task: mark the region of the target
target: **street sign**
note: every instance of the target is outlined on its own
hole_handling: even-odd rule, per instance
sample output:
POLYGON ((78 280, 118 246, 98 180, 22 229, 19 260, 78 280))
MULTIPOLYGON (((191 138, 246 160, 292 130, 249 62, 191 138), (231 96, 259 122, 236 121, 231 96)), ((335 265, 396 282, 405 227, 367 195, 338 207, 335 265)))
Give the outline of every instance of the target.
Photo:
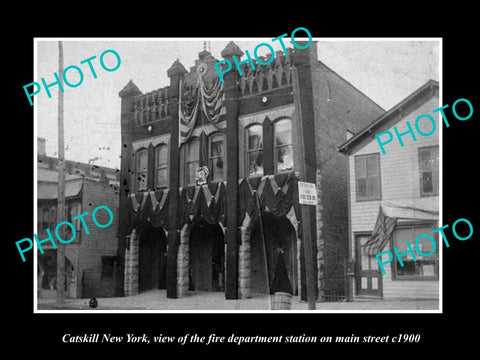
POLYGON ((299 202, 300 204, 311 205, 317 205, 317 195, 315 183, 311 183, 303 182, 299 181, 298 184, 299 198, 299 202))

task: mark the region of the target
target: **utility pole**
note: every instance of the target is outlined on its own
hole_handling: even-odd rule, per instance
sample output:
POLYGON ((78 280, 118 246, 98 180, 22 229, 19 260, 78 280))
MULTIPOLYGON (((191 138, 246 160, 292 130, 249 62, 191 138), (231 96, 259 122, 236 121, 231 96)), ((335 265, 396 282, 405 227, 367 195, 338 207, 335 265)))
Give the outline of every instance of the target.
MULTIPOLYGON (((61 223, 65 217, 65 185, 64 162, 64 110, 62 86, 59 86, 58 97, 58 184, 57 219, 57 224, 61 223)), ((57 303, 63 303, 65 300, 65 245, 58 241, 57 248, 57 280, 56 284, 57 290, 56 297, 57 303)), ((58 72, 61 84, 62 83, 63 65, 63 46, 62 41, 58 41, 59 53, 59 70, 58 72)), ((64 240, 63 231, 59 227, 60 237, 64 240)))
POLYGON ((257 209, 259 218, 258 217, 259 222, 260 232, 261 241, 263 246, 263 251, 265 263, 265 269, 267 288, 267 295, 270 300, 271 285, 269 269, 270 269, 269 258, 268 258, 266 242, 264 232, 264 228, 261 209, 258 194, 255 189, 254 191, 254 198, 256 209, 257 209))
MULTIPOLYGON (((310 224, 313 220, 310 211, 310 205, 300 204, 301 214, 301 223, 302 227, 305 263, 308 310, 316 310, 316 301, 315 280, 313 258, 313 242, 310 224)), ((298 76, 297 69, 295 66, 292 68, 293 74, 292 73, 294 100, 297 113, 298 133, 298 138, 299 148, 301 152, 299 168, 300 178, 301 181, 306 181, 306 166, 305 155, 307 151, 314 151, 314 149, 305 149, 304 133, 301 103, 299 97, 298 76)))

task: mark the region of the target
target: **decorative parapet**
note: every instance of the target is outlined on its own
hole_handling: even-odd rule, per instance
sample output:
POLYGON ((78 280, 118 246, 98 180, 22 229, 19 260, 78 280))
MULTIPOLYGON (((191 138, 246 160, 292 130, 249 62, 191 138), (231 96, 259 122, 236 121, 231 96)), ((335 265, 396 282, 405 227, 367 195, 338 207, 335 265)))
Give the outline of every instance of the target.
POLYGON ((133 116, 133 125, 140 125, 154 121, 160 120, 169 116, 169 104, 170 100, 169 95, 169 86, 161 88, 145 94, 139 95, 134 98, 132 110, 133 116))
MULTIPOLYGON (((253 69, 249 63, 242 64, 241 68, 243 74, 240 78, 240 88, 242 96, 247 96, 285 86, 290 86, 292 83, 292 67, 291 56, 292 49, 287 49, 289 56, 284 55, 282 51, 277 51, 275 55, 275 59, 267 65, 263 65, 252 59, 255 69, 253 69)), ((271 58, 271 53, 269 56, 258 58, 265 63, 269 62, 271 58)))

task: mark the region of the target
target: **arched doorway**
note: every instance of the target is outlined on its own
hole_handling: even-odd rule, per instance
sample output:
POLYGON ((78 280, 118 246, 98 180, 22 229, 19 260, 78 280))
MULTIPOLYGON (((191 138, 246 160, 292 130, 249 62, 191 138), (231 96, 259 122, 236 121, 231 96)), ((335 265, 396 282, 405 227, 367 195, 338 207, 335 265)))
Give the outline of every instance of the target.
POLYGON ((224 270, 225 254, 224 235, 222 229, 219 224, 209 224, 201 220, 192 225, 190 230, 189 249, 189 290, 194 291, 224 291, 224 270))
POLYGON ((140 292, 158 288, 162 289, 166 288, 166 265, 167 241, 165 233, 162 228, 155 228, 150 225, 148 225, 141 230, 139 238, 138 277, 138 291, 140 292))
POLYGON ((295 230, 290 221, 285 217, 278 217, 268 213, 262 214, 263 232, 263 238, 262 233, 261 223, 258 218, 253 224, 250 240, 250 264, 251 268, 250 277, 251 292, 254 297, 257 294, 267 294, 273 280, 280 252, 281 252, 284 258, 290 283, 292 289, 296 289, 296 283, 297 264, 296 247, 297 247, 295 230), (265 239, 265 248, 264 250, 263 239, 265 239), (268 277, 267 274, 267 265, 268 267, 268 277))

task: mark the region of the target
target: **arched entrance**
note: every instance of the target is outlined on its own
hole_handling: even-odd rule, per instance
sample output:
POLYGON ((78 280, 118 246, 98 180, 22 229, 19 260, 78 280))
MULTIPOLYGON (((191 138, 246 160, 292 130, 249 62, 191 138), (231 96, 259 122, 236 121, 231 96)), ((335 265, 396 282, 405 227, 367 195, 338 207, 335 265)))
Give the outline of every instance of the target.
POLYGON ((297 239, 295 230, 290 221, 285 217, 277 217, 268 212, 262 215, 262 222, 257 219, 253 224, 250 239, 250 268, 251 266, 250 278, 251 294, 267 294, 272 283, 280 253, 283 255, 288 275, 292 289, 296 289, 297 258, 296 255, 297 239), (265 247, 264 249, 263 238, 265 242, 265 247), (263 223, 263 230, 260 224, 263 223))
POLYGON ((138 291, 140 292, 158 288, 162 289, 166 288, 166 265, 167 241, 165 233, 162 228, 156 228, 150 225, 148 225, 140 231, 139 237, 138 270, 138 291))
POLYGON ((224 291, 225 254, 224 235, 221 227, 217 224, 210 224, 202 220, 193 223, 190 229, 189 250, 189 290, 194 291, 224 291))

